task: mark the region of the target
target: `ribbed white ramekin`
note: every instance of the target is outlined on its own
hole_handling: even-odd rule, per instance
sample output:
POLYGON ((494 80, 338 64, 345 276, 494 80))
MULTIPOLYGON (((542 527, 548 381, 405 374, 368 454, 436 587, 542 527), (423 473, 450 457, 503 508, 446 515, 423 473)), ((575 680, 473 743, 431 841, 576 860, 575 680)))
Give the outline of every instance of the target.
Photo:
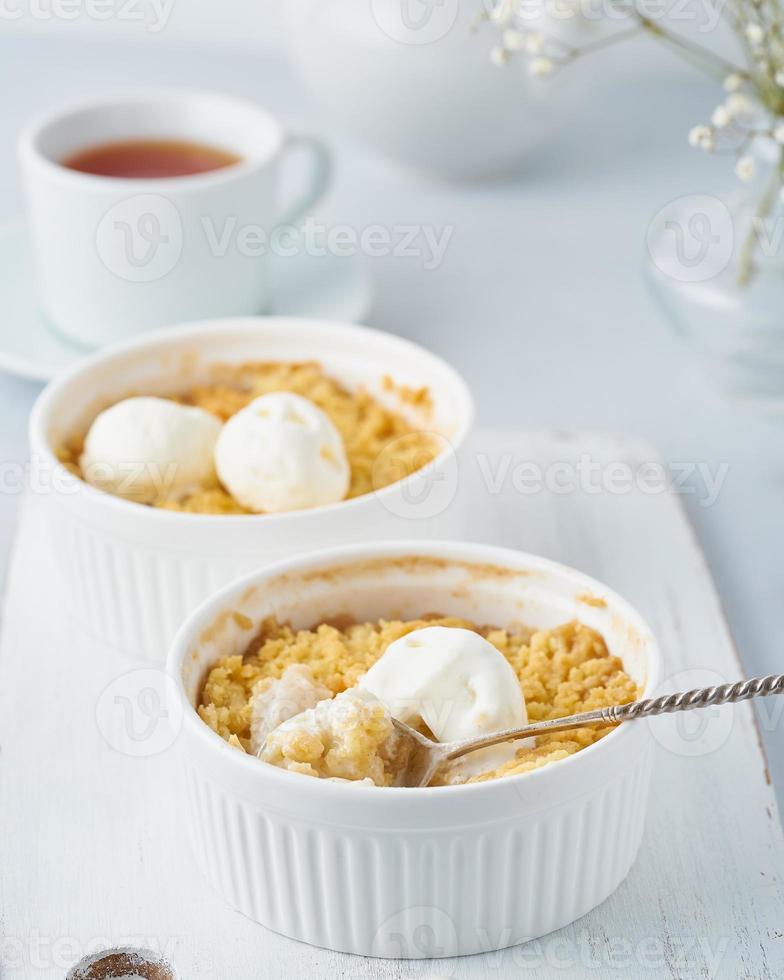
POLYGON ((221 655, 243 651, 253 634, 236 611, 256 622, 271 614, 300 628, 343 613, 363 619, 416 616, 430 612, 465 616, 477 622, 506 625, 515 621, 546 628, 577 618, 600 631, 632 676, 649 692, 658 681, 659 656, 654 639, 639 615, 623 600, 597 582, 553 562, 507 550, 460 542, 381 543, 326 551, 277 564, 234 583, 203 604, 179 631, 169 656, 169 670, 185 702, 182 729, 177 744, 187 789, 187 815, 196 856, 206 875, 232 906, 278 933, 316 945, 356 954, 412 958, 466 954, 498 949, 544 935, 578 918, 608 897, 628 873, 641 841, 651 771, 652 739, 646 724, 627 724, 576 755, 529 774, 473 785, 419 789, 389 789, 321 781, 271 767, 230 747, 202 722, 195 710, 207 668, 221 655))
POLYGON ((29 424, 34 483, 46 504, 51 538, 68 594, 68 607, 83 627, 102 641, 137 656, 162 661, 177 627, 198 602, 238 575, 268 562, 322 547, 377 538, 450 537, 463 533, 464 500, 460 492, 459 465, 474 411, 466 384, 444 361, 411 342, 371 329, 303 319, 259 317, 205 322, 163 330, 94 355, 48 386, 35 404, 29 424), (253 361, 319 360, 327 373, 351 387, 364 386, 380 399, 404 412, 414 423, 444 438, 440 455, 416 474, 371 494, 326 507, 275 515, 192 515, 152 509, 106 494, 71 476, 57 460, 56 451, 73 433, 83 431, 100 408, 127 395, 168 393, 208 378, 212 364, 253 361), (399 385, 429 388, 433 409, 415 409, 384 384, 385 376, 399 385))

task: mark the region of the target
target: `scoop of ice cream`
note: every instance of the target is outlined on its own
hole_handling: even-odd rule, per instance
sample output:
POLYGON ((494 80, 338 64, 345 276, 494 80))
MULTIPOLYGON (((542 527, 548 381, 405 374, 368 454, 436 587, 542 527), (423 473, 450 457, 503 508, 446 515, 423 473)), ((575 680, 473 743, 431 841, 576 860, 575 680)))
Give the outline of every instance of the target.
POLYGON ((215 448, 215 459, 218 475, 224 486, 241 505, 254 512, 282 512, 331 504, 343 499, 349 490, 350 470, 341 436, 327 415, 306 398, 287 392, 278 392, 257 398, 225 423, 215 448))
POLYGON ((314 679, 312 672, 309 667, 303 664, 292 664, 286 668, 281 677, 273 680, 265 687, 254 694, 251 704, 251 751, 255 754, 261 748, 268 734, 284 722, 306 710, 314 707, 321 701, 332 697, 332 691, 314 679))
POLYGON ((490 642, 469 629, 434 626, 413 631, 393 642, 360 681, 360 686, 376 695, 397 719, 413 726, 423 721, 438 741, 447 742, 524 725, 527 721, 525 702, 518 680, 510 664, 490 642))
POLYGON ((184 406, 170 400, 156 397, 133 397, 122 400, 99 414, 93 422, 86 437, 80 465, 84 478, 91 484, 125 498, 148 503, 190 488, 208 486, 216 481, 213 453, 221 428, 220 420, 201 408, 184 406))

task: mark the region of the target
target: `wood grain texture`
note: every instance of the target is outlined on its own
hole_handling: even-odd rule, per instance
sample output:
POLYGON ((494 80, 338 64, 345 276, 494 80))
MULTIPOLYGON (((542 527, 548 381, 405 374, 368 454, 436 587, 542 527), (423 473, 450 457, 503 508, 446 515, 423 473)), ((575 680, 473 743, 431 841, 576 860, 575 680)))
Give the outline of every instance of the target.
MULTIPOLYGON (((683 723, 695 713, 652 720, 659 744, 649 817, 640 856, 627 880, 603 905, 569 927, 526 946, 465 959, 397 962, 367 960, 318 950, 280 938, 228 909, 196 872, 178 828, 176 775, 171 751, 134 758, 112 749, 96 720, 96 705, 105 704, 107 685, 140 665, 87 639, 67 618, 49 559, 35 499, 25 501, 7 592, 0 659, 1 832, 0 837, 0 975, 4 978, 62 978, 73 961, 100 946, 131 944, 169 953, 182 980, 355 980, 550 978, 579 977, 775 979, 784 975, 784 849, 781 828, 750 705, 714 709, 704 726, 683 723)), ((591 490, 616 464, 615 488, 624 465, 634 470, 656 458, 643 444, 600 436, 486 432, 479 435, 466 478, 474 490, 469 537, 522 548, 577 566, 626 595, 648 618, 664 650, 668 690, 738 678, 742 673, 704 558, 675 493, 591 490), (580 481, 575 464, 589 460, 595 481, 582 489, 562 492, 569 481, 580 481), (537 466, 551 489, 533 490, 537 466)), ((761 724, 781 725, 782 699, 771 699, 760 706, 761 724)))

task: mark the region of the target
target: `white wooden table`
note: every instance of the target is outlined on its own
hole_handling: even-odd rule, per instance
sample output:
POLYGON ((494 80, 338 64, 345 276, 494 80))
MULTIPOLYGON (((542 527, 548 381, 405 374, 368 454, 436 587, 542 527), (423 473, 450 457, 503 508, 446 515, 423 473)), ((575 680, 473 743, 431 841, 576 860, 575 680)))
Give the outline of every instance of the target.
MULTIPOLYGON (((316 950, 272 934, 228 908, 201 878, 179 833, 177 783, 166 741, 147 743, 164 751, 130 756, 114 751, 104 735, 108 685, 140 665, 91 643, 67 618, 37 516, 40 500, 26 499, 8 583, 0 662, 0 728, 3 827, 0 836, 0 976, 5 980, 63 977, 71 964, 94 948, 130 944, 167 952, 183 980, 305 980, 433 978, 586 977, 759 980, 784 976, 784 840, 751 709, 746 705, 654 720, 659 746, 649 818, 641 853, 628 879, 606 903, 568 928, 524 947, 463 959, 432 961, 372 961, 316 950)), ((742 674, 705 561, 675 494, 623 489, 623 474, 656 457, 645 445, 597 436, 484 432, 478 436, 470 475, 475 487, 470 537, 524 548, 578 566, 620 591, 641 609, 659 638, 666 660, 667 690, 738 678, 742 674), (519 492, 520 463, 535 465, 552 488, 577 481, 576 461, 589 459, 596 479, 609 481, 615 490, 532 491, 536 469, 526 468, 525 493, 519 492)), ((763 724, 781 729, 783 699, 768 699, 760 713, 763 724)), ((143 727, 148 719, 138 705, 117 703, 117 711, 131 710, 130 724, 143 727)))

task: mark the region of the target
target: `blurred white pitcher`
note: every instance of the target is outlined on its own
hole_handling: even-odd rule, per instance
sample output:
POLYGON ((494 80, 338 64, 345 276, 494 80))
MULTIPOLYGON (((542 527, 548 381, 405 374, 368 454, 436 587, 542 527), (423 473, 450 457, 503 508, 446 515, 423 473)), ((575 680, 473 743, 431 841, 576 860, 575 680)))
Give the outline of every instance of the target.
POLYGON ((256 104, 217 94, 164 89, 146 89, 136 94, 86 101, 52 111, 30 122, 19 138, 19 152, 41 288, 42 311, 65 336, 92 348, 159 326, 184 320, 265 312, 271 304, 269 257, 275 246, 274 232, 297 222, 323 196, 329 182, 330 166, 326 149, 314 138, 288 135, 274 116, 256 104), (103 176, 71 169, 62 162, 81 150, 124 140, 188 141, 223 149, 240 159, 231 165, 197 174, 149 178, 103 176), (283 154, 300 146, 312 156, 312 175, 300 199, 283 212, 277 198, 278 175, 283 154))
MULTIPOLYGON (((578 78, 566 72, 544 81, 529 77, 525 58, 518 58, 501 68, 491 62, 490 49, 498 43, 499 31, 486 24, 476 33, 477 16, 494 5, 488 0, 301 0, 289 7, 289 45, 293 63, 323 115, 345 134, 405 168, 447 179, 485 179, 525 172, 525 160, 563 129, 572 111, 590 96, 590 72, 578 78)), ((583 28, 579 18, 548 18, 546 0, 521 5, 530 18, 528 24, 556 37, 583 28)), ((567 0, 552 0, 552 8, 567 10, 567 0)))

